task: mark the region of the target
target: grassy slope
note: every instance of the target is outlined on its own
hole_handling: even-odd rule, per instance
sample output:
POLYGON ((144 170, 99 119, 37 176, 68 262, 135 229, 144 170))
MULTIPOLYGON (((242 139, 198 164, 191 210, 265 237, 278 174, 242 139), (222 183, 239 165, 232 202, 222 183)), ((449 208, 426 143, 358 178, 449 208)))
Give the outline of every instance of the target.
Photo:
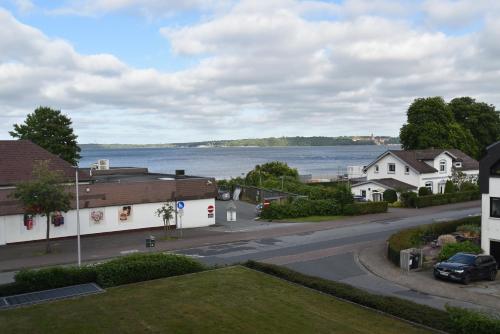
POLYGON ((312 216, 296 218, 288 218, 283 220, 283 222, 317 222, 334 221, 343 218, 345 218, 345 216, 340 216, 337 215, 333 216, 312 216))
POLYGON ((396 320, 330 297, 242 267, 232 267, 197 274, 158 280, 109 289, 107 293, 0 312, 0 333, 164 333, 343 333, 427 333, 426 331, 396 320))

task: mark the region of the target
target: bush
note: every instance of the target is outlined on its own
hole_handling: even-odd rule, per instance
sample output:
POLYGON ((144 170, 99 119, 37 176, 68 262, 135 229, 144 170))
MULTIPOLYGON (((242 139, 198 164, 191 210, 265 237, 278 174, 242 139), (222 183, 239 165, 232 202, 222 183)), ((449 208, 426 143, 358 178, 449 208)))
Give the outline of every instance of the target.
POLYGON ((423 196, 432 195, 432 191, 426 187, 420 187, 418 190, 418 196, 423 196))
POLYGON ((439 236, 437 242, 438 246, 443 246, 450 243, 456 243, 457 241, 455 236, 450 234, 446 234, 439 236))
POLYGON ((404 207, 412 207, 412 208, 416 207, 415 203, 417 196, 418 195, 414 192, 410 191, 406 192, 401 193, 400 198, 402 203, 404 207))
POLYGON ((424 237, 430 238, 434 239, 443 234, 451 233, 456 231, 457 227, 465 224, 477 226, 481 226, 481 219, 480 215, 475 217, 470 217, 458 220, 430 224, 402 230, 390 236, 388 240, 388 259, 394 264, 399 267, 400 263, 400 251, 406 249, 419 246, 422 242, 424 237))
POLYGON ((389 203, 393 203, 397 201, 398 200, 397 196, 397 192, 396 191, 391 189, 388 189, 384 191, 383 196, 384 201, 389 203))
POLYGON ((438 257, 440 261, 448 259, 454 255, 459 252, 471 253, 478 254, 482 252, 482 249, 477 245, 469 241, 465 241, 460 243, 450 243, 443 246, 440 252, 438 257))
POLYGON ((457 187, 451 180, 447 180, 445 186, 445 194, 451 194, 457 192, 457 187))
POLYGON ((291 203, 286 203, 282 204, 276 203, 272 203, 267 207, 262 210, 261 215, 262 218, 272 220, 277 219, 304 217, 316 215, 321 216, 332 215, 336 215, 340 214, 340 209, 336 202, 332 200, 317 200, 299 199, 291 203))
POLYGON ((500 320, 479 312, 450 306, 446 306, 446 309, 449 313, 452 324, 453 333, 464 334, 472 333, 477 334, 485 334, 500 333, 500 320))
POLYGON ((461 232, 465 235, 469 237, 475 237, 480 235, 481 231, 481 227, 479 226, 474 225, 470 224, 465 224, 458 227, 457 228, 457 232, 461 232))
POLYGON ((447 312, 435 309, 434 308, 394 297, 379 295, 370 293, 347 284, 323 279, 302 274, 284 267, 252 261, 248 261, 245 266, 312 289, 346 300, 390 314, 394 316, 445 331, 450 328, 451 322, 447 312))
POLYGON ((388 202, 362 202, 360 203, 354 203, 345 205, 343 213, 345 215, 359 215, 376 213, 380 213, 387 212, 388 208, 388 202))
POLYGON ((136 254, 115 259, 97 266, 97 283, 103 287, 107 287, 167 277, 203 271, 206 268, 198 262, 187 257, 178 255, 158 253, 150 254, 136 254))
POLYGON ((447 204, 467 201, 476 200, 480 199, 480 193, 477 191, 471 191, 467 192, 458 192, 447 194, 440 194, 424 196, 419 197, 415 199, 415 207, 421 208, 431 206, 447 204))
POLYGON ((94 266, 86 266, 82 267, 54 267, 35 270, 22 270, 15 275, 15 282, 23 292, 37 291, 57 288, 67 286, 87 283, 96 282, 96 271, 94 266))

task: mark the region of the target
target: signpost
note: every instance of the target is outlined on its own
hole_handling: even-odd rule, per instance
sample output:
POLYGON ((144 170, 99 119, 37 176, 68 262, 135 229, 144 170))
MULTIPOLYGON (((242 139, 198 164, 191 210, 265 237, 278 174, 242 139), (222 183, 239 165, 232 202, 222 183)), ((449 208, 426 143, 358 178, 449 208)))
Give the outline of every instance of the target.
POLYGON ((208 218, 212 218, 214 217, 214 213, 215 209, 213 205, 209 205, 207 209, 208 213, 208 218))
POLYGON ((177 205, 176 212, 176 217, 178 214, 179 220, 179 224, 180 238, 182 239, 183 234, 182 229, 182 222, 183 210, 185 206, 185 203, 182 201, 178 201, 176 207, 177 205))

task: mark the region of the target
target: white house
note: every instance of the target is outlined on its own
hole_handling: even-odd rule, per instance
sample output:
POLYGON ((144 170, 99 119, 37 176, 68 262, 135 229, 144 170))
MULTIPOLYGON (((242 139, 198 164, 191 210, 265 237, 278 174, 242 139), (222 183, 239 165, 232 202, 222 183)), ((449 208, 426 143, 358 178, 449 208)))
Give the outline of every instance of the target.
POLYGON ((487 154, 480 162, 480 190, 482 194, 482 207, 481 230, 481 247, 486 253, 495 257, 497 263, 500 263, 500 141, 487 148, 487 154))
POLYGON ((477 161, 457 149, 426 149, 424 150, 389 150, 383 153, 365 168, 366 176, 366 181, 352 185, 352 190, 354 195, 363 196, 369 200, 376 201, 382 200, 382 193, 388 189, 408 191, 416 191, 421 187, 427 187, 435 194, 444 192, 446 181, 451 178, 453 169, 463 172, 470 180, 477 180, 479 169, 479 165, 477 161))
MULTIPOLYGON (((214 209, 217 192, 215 180, 211 178, 164 174, 149 173, 146 168, 113 168, 109 169, 93 171, 91 177, 88 169, 79 172, 79 216, 82 235, 96 234, 163 227, 163 222, 154 212, 166 202, 183 202, 182 214, 178 213, 177 227, 187 228, 214 225, 215 221, 214 209)), ((48 161, 50 169, 57 170, 66 179, 68 191, 75 193, 75 170, 70 164, 29 141, 0 141, 0 245, 45 239, 46 227, 46 218, 28 211, 20 203, 8 196, 19 182, 30 180, 35 161, 48 161)), ((50 231, 51 239, 76 236, 77 226, 76 200, 73 200, 71 211, 55 213, 51 216, 50 231)), ((173 220, 170 225, 176 225, 173 220)))

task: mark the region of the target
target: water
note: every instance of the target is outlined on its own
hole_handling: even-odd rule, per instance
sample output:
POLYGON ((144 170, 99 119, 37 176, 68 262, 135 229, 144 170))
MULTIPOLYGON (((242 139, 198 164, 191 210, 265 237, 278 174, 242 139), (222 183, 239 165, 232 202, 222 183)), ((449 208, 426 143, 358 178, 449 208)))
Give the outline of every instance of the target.
POLYGON ((284 147, 232 147, 198 148, 144 148, 122 149, 82 149, 80 167, 88 167, 99 159, 109 159, 111 167, 148 167, 151 172, 172 173, 177 169, 184 169, 188 175, 210 176, 221 179, 240 176, 252 169, 257 165, 272 161, 283 161, 293 168, 297 168, 300 174, 311 174, 316 177, 336 175, 340 172, 345 174, 345 167, 353 165, 367 165, 388 148, 384 146, 370 145, 354 145, 350 146, 284 147))

